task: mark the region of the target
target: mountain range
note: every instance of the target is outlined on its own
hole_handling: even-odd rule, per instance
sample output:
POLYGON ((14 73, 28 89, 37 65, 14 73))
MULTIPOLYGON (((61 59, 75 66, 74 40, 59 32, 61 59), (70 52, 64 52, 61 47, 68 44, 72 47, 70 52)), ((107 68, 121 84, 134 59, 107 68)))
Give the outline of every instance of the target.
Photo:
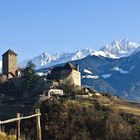
POLYGON ((19 67, 25 67, 28 62, 31 61, 35 64, 37 69, 40 69, 50 67, 59 64, 64 63, 70 61, 78 60, 84 58, 89 55, 101 56, 105 57, 114 58, 119 58, 128 56, 132 54, 139 46, 139 44, 132 42, 131 42, 127 39, 122 39, 124 40, 116 41, 111 42, 113 43, 107 44, 98 51, 96 51, 92 49, 86 48, 87 49, 82 49, 72 53, 66 52, 56 53, 52 55, 48 54, 45 52, 37 56, 32 59, 26 60, 20 63, 19 62, 19 67))
POLYGON ((138 43, 136 43, 132 42, 127 39, 125 39, 118 41, 114 41, 104 46, 98 51, 86 48, 87 49, 82 49, 72 53, 58 53, 51 55, 50 55, 45 52, 38 56, 33 58, 34 59, 26 60, 24 61, 19 64, 19 67, 25 67, 28 62, 31 61, 35 64, 37 69, 39 73, 44 73, 48 71, 46 70, 50 67, 68 62, 79 65, 82 78, 82 85, 86 86, 99 91, 117 95, 122 97, 123 98, 133 100, 140 100, 140 76, 139 78, 140 73, 139 68, 140 70, 140 48, 138 43))

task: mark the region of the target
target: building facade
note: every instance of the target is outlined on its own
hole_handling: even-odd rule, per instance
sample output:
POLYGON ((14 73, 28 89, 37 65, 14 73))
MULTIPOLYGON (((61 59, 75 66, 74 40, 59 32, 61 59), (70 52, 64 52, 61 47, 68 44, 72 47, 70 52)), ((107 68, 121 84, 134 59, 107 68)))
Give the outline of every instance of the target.
POLYGON ((2 69, 3 75, 6 75, 8 79, 12 78, 12 77, 16 76, 16 73, 18 69, 17 64, 17 54, 11 50, 10 49, 2 55, 2 69))
POLYGON ((61 67, 54 67, 50 72, 47 77, 47 79, 52 81, 56 81, 60 84, 59 85, 63 84, 61 85, 68 85, 81 86, 81 74, 79 70, 79 67, 77 66, 72 65, 74 64, 68 63, 63 66, 61 67))

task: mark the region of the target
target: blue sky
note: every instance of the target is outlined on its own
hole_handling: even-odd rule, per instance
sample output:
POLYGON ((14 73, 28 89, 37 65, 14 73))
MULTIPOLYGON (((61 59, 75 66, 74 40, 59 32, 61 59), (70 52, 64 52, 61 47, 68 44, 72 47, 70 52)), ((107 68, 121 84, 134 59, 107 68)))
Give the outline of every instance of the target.
POLYGON ((140 1, 138 0, 0 0, 0 55, 10 48, 17 52, 19 55, 19 61, 36 56, 44 51, 48 52, 50 54, 63 51, 65 52, 67 51, 71 52, 78 49, 87 48, 91 48, 97 50, 107 43, 108 43, 114 40, 119 40, 125 38, 140 43, 140 1))

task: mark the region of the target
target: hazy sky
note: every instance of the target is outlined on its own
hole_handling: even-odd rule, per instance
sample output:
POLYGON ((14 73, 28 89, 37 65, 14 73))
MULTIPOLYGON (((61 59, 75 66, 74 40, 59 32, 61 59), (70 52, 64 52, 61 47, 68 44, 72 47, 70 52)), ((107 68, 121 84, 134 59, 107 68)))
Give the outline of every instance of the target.
POLYGON ((140 43, 140 0, 0 0, 0 55, 10 48, 17 52, 19 55, 19 61, 29 58, 31 58, 45 51, 51 54, 54 53, 64 51, 68 51, 72 52, 78 49, 87 48, 91 48, 96 50, 100 48, 104 45, 114 40, 119 40, 125 38, 140 43))

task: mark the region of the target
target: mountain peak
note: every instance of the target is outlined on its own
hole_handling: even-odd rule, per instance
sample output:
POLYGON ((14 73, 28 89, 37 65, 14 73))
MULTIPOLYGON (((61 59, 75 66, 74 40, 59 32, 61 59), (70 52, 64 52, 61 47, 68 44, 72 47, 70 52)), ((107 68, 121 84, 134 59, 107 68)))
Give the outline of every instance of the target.
POLYGON ((119 41, 114 41, 110 43, 105 45, 105 46, 100 49, 100 51, 102 51, 108 56, 114 56, 114 58, 118 58, 127 56, 131 54, 135 51, 135 49, 139 47, 139 44, 137 43, 131 42, 127 39, 123 39, 119 41))
POLYGON ((129 39, 125 38, 127 39, 122 39, 118 42, 129 42, 129 39))
POLYGON ((85 48, 87 49, 80 49, 73 55, 72 60, 82 59, 83 58, 87 56, 88 55, 90 55, 94 53, 95 51, 89 48, 85 48))

